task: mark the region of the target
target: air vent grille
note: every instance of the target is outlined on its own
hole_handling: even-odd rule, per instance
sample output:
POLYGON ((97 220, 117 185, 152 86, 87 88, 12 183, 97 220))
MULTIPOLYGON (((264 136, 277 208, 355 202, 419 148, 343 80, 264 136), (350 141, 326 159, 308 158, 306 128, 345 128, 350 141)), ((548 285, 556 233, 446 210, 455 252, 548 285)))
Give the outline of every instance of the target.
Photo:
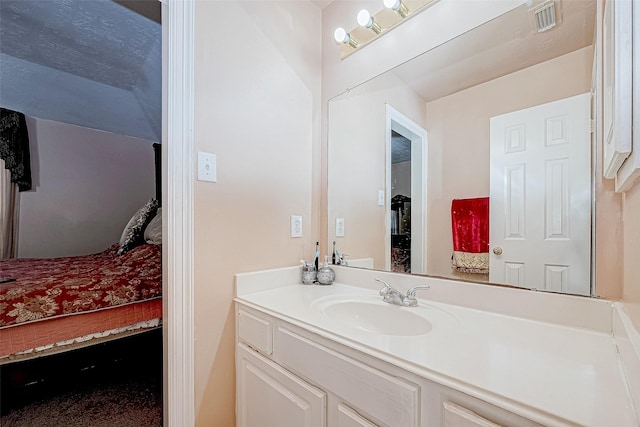
POLYGON ((549 1, 544 3, 540 6, 533 10, 535 26, 537 32, 543 32, 548 30, 556 26, 556 22, 555 1, 549 1))

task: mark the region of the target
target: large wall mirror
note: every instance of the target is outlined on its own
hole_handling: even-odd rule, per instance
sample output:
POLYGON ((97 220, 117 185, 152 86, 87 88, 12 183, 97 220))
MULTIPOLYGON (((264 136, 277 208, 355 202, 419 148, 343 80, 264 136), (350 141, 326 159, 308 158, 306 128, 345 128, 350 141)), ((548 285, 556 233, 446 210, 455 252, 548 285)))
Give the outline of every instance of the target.
POLYGON ((357 266, 583 295, 592 295, 594 215, 593 174, 594 154, 591 127, 591 97, 596 21, 596 0, 566 0, 554 2, 555 10, 546 10, 546 19, 537 19, 533 10, 541 3, 525 4, 366 82, 328 101, 328 241, 352 259, 365 261, 357 266), (552 13, 555 17, 555 27, 539 31, 552 13))

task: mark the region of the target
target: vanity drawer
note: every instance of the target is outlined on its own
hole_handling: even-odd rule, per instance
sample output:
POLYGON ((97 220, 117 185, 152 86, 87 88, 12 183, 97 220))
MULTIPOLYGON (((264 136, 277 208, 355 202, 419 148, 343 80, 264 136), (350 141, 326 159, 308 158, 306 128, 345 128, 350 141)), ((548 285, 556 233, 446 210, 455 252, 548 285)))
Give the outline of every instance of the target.
POLYGON ((365 413, 381 425, 410 427, 419 425, 420 390, 418 386, 392 376, 303 337, 284 327, 278 327, 275 336, 276 352, 275 357, 284 366, 296 372, 321 388, 331 392, 338 396, 359 412, 365 413))
POLYGON ((253 311, 239 306, 237 317, 237 324, 238 338, 253 348, 267 355, 273 354, 273 323, 271 319, 253 311))

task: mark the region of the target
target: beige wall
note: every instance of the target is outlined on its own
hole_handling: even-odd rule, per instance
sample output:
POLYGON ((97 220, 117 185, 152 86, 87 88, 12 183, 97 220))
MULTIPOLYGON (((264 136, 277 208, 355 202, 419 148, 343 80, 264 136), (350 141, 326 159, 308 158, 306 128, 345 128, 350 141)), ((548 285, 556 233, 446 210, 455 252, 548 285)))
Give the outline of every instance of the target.
POLYGON ((636 182, 635 186, 624 195, 623 202, 623 213, 624 239, 623 241, 624 253, 623 303, 634 324, 636 329, 640 330, 640 225, 640 182, 636 182))
POLYGON ((310 2, 241 2, 197 1, 195 9, 195 150, 216 153, 218 160, 218 183, 195 183, 195 380, 196 416, 198 426, 235 426, 234 317, 233 312, 234 275, 238 273, 297 264, 300 258, 309 257, 318 238, 312 208, 312 172, 319 169, 319 158, 312 155, 319 142, 321 47, 320 32, 320 10, 310 2), (289 238, 291 214, 302 215, 304 238, 289 238))

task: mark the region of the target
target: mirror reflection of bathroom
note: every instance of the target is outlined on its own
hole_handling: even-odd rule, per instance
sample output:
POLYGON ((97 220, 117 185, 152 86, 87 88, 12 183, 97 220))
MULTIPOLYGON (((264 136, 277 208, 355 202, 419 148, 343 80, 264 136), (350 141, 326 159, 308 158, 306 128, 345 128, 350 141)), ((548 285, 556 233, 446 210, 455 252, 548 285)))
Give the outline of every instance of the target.
MULTIPOLYGON (((379 75, 328 101, 328 150, 327 204, 329 225, 339 216, 350 224, 349 234, 338 243, 354 259, 372 259, 373 269, 411 273, 581 295, 591 295, 597 274, 604 279, 611 263, 597 260, 596 253, 609 252, 602 239, 592 239, 598 229, 598 235, 612 235, 611 222, 594 215, 596 209, 606 209, 608 197, 595 198, 600 181, 591 166, 603 162, 591 148, 589 95, 592 90, 596 1, 563 2, 561 23, 549 31, 537 32, 530 27, 530 7, 522 6, 379 75), (397 165, 392 167, 390 144, 392 130, 408 139, 412 138, 395 127, 403 121, 407 116, 425 130, 425 144, 422 201, 416 199, 415 179, 407 190, 398 191, 397 165), (467 215, 454 224, 453 203, 482 203, 481 215, 467 215), (398 195, 410 197, 410 219, 402 229, 405 202, 398 195), (385 204, 375 203, 373 194, 384 189, 385 204), (352 172, 355 162, 364 166, 356 178, 352 172), (387 108, 386 130, 382 123, 387 108), (398 115, 389 120, 390 109, 398 115), (482 228, 482 233, 464 233, 482 228)), ((471 212, 464 205, 457 212, 471 212)), ((335 240, 330 226, 328 240, 335 240)), ((412 171, 417 168, 411 155, 412 171)))
POLYGON ((426 185, 424 166, 426 162, 426 131, 389 105, 387 105, 387 185, 387 193, 391 199, 387 201, 387 256, 388 270, 407 273, 421 273, 425 271, 424 261, 424 241, 426 237, 424 233, 424 211, 423 204, 426 185), (412 205, 416 208, 412 216, 412 205))
POLYGON ((411 173, 411 140, 399 133, 391 130, 391 200, 390 209, 391 223, 390 227, 391 237, 391 270, 395 272, 411 272, 411 173))

